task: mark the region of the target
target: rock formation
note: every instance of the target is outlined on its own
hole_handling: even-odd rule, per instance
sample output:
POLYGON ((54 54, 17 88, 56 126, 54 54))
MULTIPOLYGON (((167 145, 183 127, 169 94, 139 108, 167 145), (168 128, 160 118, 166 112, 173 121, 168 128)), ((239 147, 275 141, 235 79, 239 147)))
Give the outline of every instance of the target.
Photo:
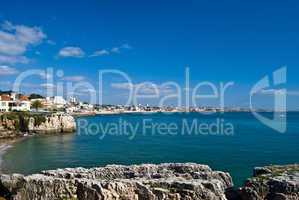
POLYGON ((35 121, 36 119, 32 117, 29 120, 28 126, 28 130, 29 132, 38 133, 57 133, 74 132, 76 129, 76 123, 74 117, 73 117, 69 115, 61 114, 62 115, 55 114, 51 116, 46 116, 44 121, 42 123, 38 124, 37 125, 35 121))
POLYGON ((254 177, 249 179, 243 188, 234 189, 231 177, 228 173, 213 171, 207 166, 193 163, 179 164, 170 163, 157 165, 149 164, 127 166, 117 165, 110 165, 103 167, 87 169, 83 168, 70 168, 44 171, 39 174, 25 176, 17 174, 0 176, 0 197, 4 197, 8 200, 92 200, 194 200, 299 200, 299 165, 274 166, 260 167, 254 169, 254 177))
POLYGON ((12 138, 21 137, 23 135, 21 131, 17 130, 16 129, 16 125, 14 120, 4 119, 5 120, 0 120, 0 139, 8 139, 12 138))
POLYGON ((6 113, 4 114, 0 114, 0 139, 8 139, 20 137, 24 136, 24 134, 31 134, 54 133, 59 133, 72 132, 76 130, 76 123, 74 117, 64 114, 53 114, 48 116, 44 114, 17 113, 6 113))
POLYGON ((295 164, 294 165, 276 166, 256 167, 253 172, 254 177, 247 180, 244 187, 234 191, 227 192, 229 199, 236 200, 299 200, 299 165, 295 164))
POLYGON ((23 200, 42 200, 67 199, 90 200, 138 200, 154 200, 159 199, 190 200, 194 199, 201 200, 225 200, 225 190, 232 187, 232 179, 228 173, 213 171, 206 165, 188 163, 186 164, 164 164, 156 165, 148 164, 127 166, 113 165, 104 167, 87 169, 83 168, 64 169, 45 171, 38 174, 28 176, 18 175, 1 175, 1 182, 2 194, 6 199, 23 200))

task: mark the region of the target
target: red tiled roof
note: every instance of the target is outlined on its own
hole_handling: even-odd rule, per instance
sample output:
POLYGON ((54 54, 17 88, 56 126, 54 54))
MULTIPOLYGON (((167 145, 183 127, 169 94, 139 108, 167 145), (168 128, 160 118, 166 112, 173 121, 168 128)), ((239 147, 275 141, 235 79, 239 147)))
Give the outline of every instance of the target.
POLYGON ((22 101, 29 101, 29 100, 28 96, 23 95, 21 96, 20 96, 19 100, 22 101))
POLYGON ((0 101, 10 101, 11 99, 9 95, 1 95, 1 97, 0 101))

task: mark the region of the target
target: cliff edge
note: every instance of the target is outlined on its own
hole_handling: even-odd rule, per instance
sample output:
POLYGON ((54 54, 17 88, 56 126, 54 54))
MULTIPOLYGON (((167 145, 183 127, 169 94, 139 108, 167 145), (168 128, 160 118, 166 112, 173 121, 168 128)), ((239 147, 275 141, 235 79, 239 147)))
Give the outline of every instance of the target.
POLYGON ((110 165, 103 167, 87 169, 83 168, 71 168, 43 171, 41 173, 27 176, 18 174, 8 175, 0 175, 0 199, 3 197, 8 200, 97 200, 299 200, 299 165, 272 166, 258 167, 254 168, 254 176, 248 179, 244 187, 236 189, 233 186, 231 177, 228 173, 217 171, 213 171, 209 166, 192 163, 168 163, 159 165, 149 164, 125 166, 121 165, 110 165))
POLYGON ((40 134, 55 133, 59 133, 74 132, 76 129, 76 123, 74 117, 66 114, 60 114, 56 113, 52 114, 34 114, 26 112, 13 112, 9 113, 0 113, 0 139, 11 139, 21 137, 27 134, 40 134))
POLYGON ((179 164, 170 163, 157 165, 149 164, 127 166, 115 165, 111 165, 104 167, 87 169, 83 168, 62 169, 46 171, 36 174, 28 176, 18 175, 1 175, 1 195, 7 199, 20 200, 43 200, 66 199, 91 200, 98 200, 102 199, 109 200, 136 200, 177 199, 220 200, 225 200, 225 189, 232 187, 232 179, 228 173, 213 171, 207 166, 193 163, 179 164))
POLYGON ((299 200, 299 164, 294 164, 292 165, 277 165, 261 167, 256 167, 253 172, 253 177, 247 180, 244 187, 232 191, 228 191, 227 194, 228 199, 235 200, 299 200))

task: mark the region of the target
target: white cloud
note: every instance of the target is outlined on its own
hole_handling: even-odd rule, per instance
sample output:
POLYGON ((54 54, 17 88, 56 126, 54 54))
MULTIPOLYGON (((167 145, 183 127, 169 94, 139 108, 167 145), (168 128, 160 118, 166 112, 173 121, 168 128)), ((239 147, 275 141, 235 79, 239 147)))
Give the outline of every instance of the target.
POLYGON ((22 55, 28 50, 29 46, 34 46, 39 44, 48 36, 43 32, 41 28, 35 26, 31 27, 22 25, 13 25, 10 21, 6 21, 1 25, 0 32, 0 63, 23 63, 28 61, 28 59, 22 55))
POLYGON ((25 64, 29 62, 29 59, 27 57, 23 56, 15 56, 1 55, 0 53, 0 63, 12 64, 21 63, 25 64))
POLYGON ((132 49, 132 47, 128 44, 124 44, 119 48, 128 49, 132 49))
POLYGON ((110 52, 113 53, 120 53, 122 49, 123 50, 128 50, 133 48, 128 44, 126 43, 127 44, 123 44, 120 46, 111 48, 110 52))
POLYGON ((73 47, 69 46, 71 47, 66 47, 62 48, 59 52, 59 56, 62 57, 79 57, 77 58, 83 57, 85 56, 85 52, 79 47, 73 47))
POLYGON ((26 46, 18 40, 14 34, 8 33, 1 31, 0 32, 0 53, 6 55, 18 55, 23 54, 26 50, 26 46))
POLYGON ((77 94, 85 94, 86 96, 86 93, 96 93, 96 90, 91 88, 81 88, 78 92, 77 90, 77 94))
POLYGON ((62 80, 69 81, 75 81, 76 82, 85 80, 85 77, 83 76, 65 76, 67 77, 63 77, 62 80))
POLYGON ((119 47, 115 47, 111 49, 111 52, 114 53, 120 53, 120 48, 119 47))
MULTIPOLYGON (((121 50, 128 50, 133 48, 128 44, 123 44, 123 45, 115 47, 114 47, 110 49, 109 50, 105 49, 98 50, 94 52, 90 55, 88 56, 91 57, 96 57, 108 55, 115 53, 121 53, 121 50)), ((77 52, 81 51, 83 54, 79 56, 74 56, 77 57, 83 57, 85 54, 82 49, 81 49, 77 47, 71 47, 73 49, 68 49, 68 51, 73 50, 75 49, 73 48, 76 48, 76 54, 81 54, 77 52)), ((68 54, 70 53, 66 52, 67 56, 69 56, 68 54)), ((59 52, 60 57, 61 56, 59 52)), ((64 57, 66 57, 65 55, 64 57)))
POLYGON ((14 25, 7 21, 2 25, 2 29, 0 32, 0 53, 8 55, 20 55, 24 53, 29 45, 35 45, 40 43, 43 39, 47 37, 39 27, 30 27, 22 25, 14 25))
POLYGON ((112 49, 108 50, 105 49, 94 52, 90 57, 100 56, 112 54, 110 53, 121 53, 122 48, 123 49, 127 49, 128 50, 133 48, 128 44, 123 44, 123 45, 111 48, 112 49))
POLYGON ((56 45, 56 42, 55 42, 51 40, 47 40, 47 43, 50 45, 56 45))
POLYGON ((55 88, 55 85, 51 83, 42 83, 44 84, 40 84, 40 87, 48 89, 52 89, 55 88))
POLYGON ((11 86, 12 83, 9 81, 0 81, 0 86, 5 86, 6 87, 11 86))
POLYGON ((108 50, 104 49, 102 50, 96 51, 89 57, 96 57, 100 56, 109 55, 110 53, 108 50))
POLYGON ((18 71, 14 68, 7 66, 4 65, 0 66, 0 75, 13 75, 18 73, 18 71))

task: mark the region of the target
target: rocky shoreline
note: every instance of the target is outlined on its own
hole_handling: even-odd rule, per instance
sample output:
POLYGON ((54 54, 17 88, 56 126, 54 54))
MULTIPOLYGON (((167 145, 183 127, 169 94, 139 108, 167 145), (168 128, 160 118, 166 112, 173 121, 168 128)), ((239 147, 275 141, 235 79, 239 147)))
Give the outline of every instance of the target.
POLYGON ((247 180, 244 187, 238 189, 227 193, 228 199, 237 200, 264 200, 299 200, 299 166, 297 163, 292 165, 283 165, 281 166, 277 165, 262 167, 258 167, 254 168, 253 173, 253 177, 247 180))
POLYGON ((74 132, 76 129, 76 124, 75 119, 72 115, 54 113, 49 115, 43 114, 35 114, 19 112, 13 113, 4 113, 0 114, 0 140, 4 140, 15 139, 23 137, 28 135, 45 134, 65 133, 74 132))
POLYGON ((272 166, 254 169, 254 177, 249 179, 243 188, 234 189, 232 179, 229 173, 218 171, 213 171, 209 166, 192 163, 168 163, 159 165, 149 164, 127 166, 117 165, 110 165, 103 167, 87 169, 83 168, 72 168, 44 171, 38 174, 27 176, 17 174, 0 176, 0 195, 6 199, 19 200, 41 200, 68 199, 72 200, 76 199, 81 200, 135 200, 139 199, 143 200, 164 200, 162 199, 187 200, 195 199, 202 200, 266 200, 299 199, 299 165, 276 166, 272 166))

